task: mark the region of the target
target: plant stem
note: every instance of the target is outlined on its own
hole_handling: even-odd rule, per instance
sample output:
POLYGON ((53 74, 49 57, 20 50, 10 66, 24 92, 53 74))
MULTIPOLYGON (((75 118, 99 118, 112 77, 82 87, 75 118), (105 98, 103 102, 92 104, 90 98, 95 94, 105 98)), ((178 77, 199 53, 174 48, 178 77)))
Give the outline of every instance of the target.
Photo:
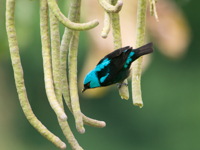
POLYGON ((69 57, 68 61, 69 67, 69 84, 70 90, 71 104, 73 112, 74 118, 75 116, 76 126, 77 130, 81 133, 84 133, 85 131, 84 127, 83 126, 82 114, 80 108, 78 92, 77 85, 77 59, 78 47, 79 35, 79 31, 74 31, 74 33, 70 43, 69 52, 69 57))
POLYGON ((63 109, 62 95, 61 88, 61 82, 60 67, 60 40, 59 27, 59 23, 57 19, 51 10, 49 9, 50 26, 51 36, 51 48, 52 64, 53 76, 54 86, 56 97, 58 101, 58 102, 63 109))
MULTIPOLYGON (((67 71, 66 73, 67 67, 66 63, 67 61, 67 54, 69 46, 69 45, 73 32, 71 29, 65 28, 65 30, 62 38, 61 45, 61 51, 60 55, 61 63, 61 78, 62 90, 63 96, 68 107, 71 112, 73 113, 70 97, 68 84, 67 77, 67 71)), ((79 3, 79 0, 72 0, 70 3, 70 9, 68 15, 68 17, 71 21, 76 22, 77 20, 76 13, 77 15, 77 10, 80 4, 79 5, 76 3, 79 3)), ((92 119, 86 116, 82 113, 82 116, 84 124, 100 128, 105 127, 106 123, 104 121, 100 121, 92 119)))
MULTIPOLYGON (((69 47, 69 45, 73 35, 73 30, 69 29, 70 28, 65 28, 64 35, 63 33, 60 49, 60 56, 61 74, 61 79, 62 93, 65 101, 68 107, 72 113, 71 103, 69 91, 67 76, 67 71, 66 73, 67 67, 67 55, 69 47)), ((74 22, 76 21, 76 17, 77 11, 79 8, 80 7, 79 0, 71 0, 70 5, 70 7, 68 15, 69 20, 73 21, 74 22)))
POLYGON ((106 12, 111 13, 117 13, 121 10, 123 3, 123 2, 119 0, 118 2, 117 0, 115 6, 111 5, 108 1, 104 0, 99 0, 99 2, 103 8, 104 8, 106 12))
POLYGON ((87 30, 91 29, 95 27, 100 23, 98 22, 100 21, 96 20, 86 23, 75 23, 71 21, 62 14, 56 2, 56 0, 48 0, 48 4, 50 8, 53 12, 54 14, 61 23, 66 27, 73 30, 84 31, 82 30, 87 30))
POLYGON ((11 59, 14 72, 14 74, 15 82, 19 98, 20 103, 23 111, 26 117, 32 126, 46 138, 53 143, 58 147, 61 149, 65 149, 66 148, 66 144, 63 142, 56 136, 49 131, 36 117, 33 112, 29 103, 28 99, 24 82, 23 73, 19 52, 19 48, 18 46, 16 33, 15 26, 15 20, 14 16, 15 10, 15 0, 6 0, 6 27, 8 38, 8 39, 10 50, 11 59))
MULTIPOLYGON (((132 77, 132 92, 133 104, 139 106, 140 108, 143 107, 143 103, 141 93, 141 82, 140 84, 141 78, 141 74, 142 68, 141 70, 142 65, 142 61, 143 57, 140 57, 140 58, 133 62, 132 77)), ((140 47, 140 46, 144 45, 145 35, 146 20, 146 16, 147 0, 138 0, 137 20, 136 38, 136 48, 140 47)))
MULTIPOLYGON (((64 108, 62 98, 61 86, 61 82, 60 65, 60 43, 59 26, 58 21, 51 10, 49 10, 50 14, 50 20, 51 38, 52 58, 53 79, 54 81, 55 92, 58 102, 64 111, 64 108)), ((82 150, 82 149, 79 145, 72 132, 67 121, 63 121, 58 118, 58 121, 63 133, 71 146, 73 150, 82 150)))
MULTIPOLYGON (((119 14, 117 13, 113 13, 111 14, 112 22, 113 35, 114 41, 114 49, 118 49, 122 47, 121 34, 120 27, 119 14)), ((122 99, 129 99, 129 94, 128 87, 126 85, 128 84, 127 79, 122 82, 126 84, 122 84, 122 85, 119 89, 119 93, 122 99)), ((114 5, 116 4, 117 0, 113 0, 112 3, 114 5)))
POLYGON ((48 99, 50 104, 52 108, 55 112, 58 117, 63 121, 64 121, 68 118, 67 117, 64 111, 61 107, 57 100, 54 89, 53 82, 53 77, 51 68, 51 64, 50 47, 49 33, 48 20, 48 8, 47 1, 45 0, 41 0, 40 7, 40 27, 41 33, 42 49, 43 63, 44 69, 45 87, 48 99))
MULTIPOLYGON (((83 127, 83 123, 82 114, 80 108, 78 92, 77 83, 77 59, 78 51, 79 35, 79 31, 74 31, 70 42, 69 49, 68 63, 69 65, 69 87, 70 92, 71 102, 72 109, 76 124, 76 127, 79 133, 83 133, 85 132, 85 128, 83 127)), ((77 7, 76 20, 76 22, 80 22, 80 8, 81 0, 79 0, 79 7, 77 7)))
MULTIPOLYGON (((110 30, 111 24, 111 18, 110 13, 105 10, 104 17, 104 26, 102 30, 101 35, 103 38, 107 38, 108 34, 110 30)), ((107 4, 108 2, 110 5, 111 1, 112 0, 107 0, 107 4)))

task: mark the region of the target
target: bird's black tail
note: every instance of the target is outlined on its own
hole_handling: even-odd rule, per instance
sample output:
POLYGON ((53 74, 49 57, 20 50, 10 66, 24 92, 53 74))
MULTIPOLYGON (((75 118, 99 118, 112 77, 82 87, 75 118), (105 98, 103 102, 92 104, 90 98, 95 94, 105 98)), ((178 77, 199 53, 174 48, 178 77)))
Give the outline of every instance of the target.
POLYGON ((152 53, 154 51, 153 46, 153 42, 149 43, 134 50, 135 52, 136 50, 137 54, 139 57, 146 54, 152 53))

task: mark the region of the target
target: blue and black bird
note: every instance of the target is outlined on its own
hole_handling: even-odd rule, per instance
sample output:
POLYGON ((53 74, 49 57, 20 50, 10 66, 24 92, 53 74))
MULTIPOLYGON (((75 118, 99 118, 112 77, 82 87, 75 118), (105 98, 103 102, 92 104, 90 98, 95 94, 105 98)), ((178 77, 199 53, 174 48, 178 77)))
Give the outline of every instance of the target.
POLYGON ((87 89, 101 87, 111 85, 117 83, 121 84, 120 83, 126 79, 130 74, 131 70, 130 69, 131 63, 141 56, 147 54, 152 53, 153 51, 153 44, 152 42, 136 49, 131 49, 133 48, 129 46, 118 49, 112 52, 101 59, 94 69, 87 74, 84 80, 84 87, 81 92, 83 92, 87 89))

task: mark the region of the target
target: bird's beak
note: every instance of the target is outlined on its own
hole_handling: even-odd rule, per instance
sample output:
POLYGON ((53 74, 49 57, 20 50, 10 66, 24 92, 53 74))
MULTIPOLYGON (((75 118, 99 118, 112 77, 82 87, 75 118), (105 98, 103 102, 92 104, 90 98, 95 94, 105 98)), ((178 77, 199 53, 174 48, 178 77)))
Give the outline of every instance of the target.
POLYGON ((83 87, 82 92, 83 93, 86 89, 87 88, 83 87))

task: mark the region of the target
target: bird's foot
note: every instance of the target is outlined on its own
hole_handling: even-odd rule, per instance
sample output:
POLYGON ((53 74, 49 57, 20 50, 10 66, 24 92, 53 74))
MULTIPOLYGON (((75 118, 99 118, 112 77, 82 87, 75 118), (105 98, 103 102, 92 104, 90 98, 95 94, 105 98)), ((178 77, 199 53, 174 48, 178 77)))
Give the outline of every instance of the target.
POLYGON ((124 86, 128 86, 128 84, 123 82, 124 83, 115 83, 119 86, 116 87, 119 89, 122 87, 120 86, 126 85, 124 86))

